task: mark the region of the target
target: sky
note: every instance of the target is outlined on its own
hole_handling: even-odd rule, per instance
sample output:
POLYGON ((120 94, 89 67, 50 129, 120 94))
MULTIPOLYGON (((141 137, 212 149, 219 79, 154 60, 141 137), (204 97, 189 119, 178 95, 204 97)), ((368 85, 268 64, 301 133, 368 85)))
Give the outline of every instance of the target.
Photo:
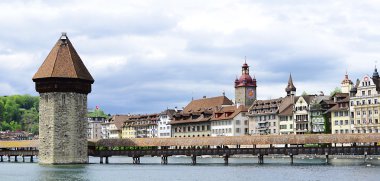
POLYGON ((340 85, 347 70, 351 80, 355 80, 367 74, 371 75, 376 64, 380 59, 380 1, 374 0, 307 0, 268 0, 264 1, 244 0, 187 0, 141 0, 137 1, 121 0, 117 1, 95 0, 82 1, 2 0, 0 4, 0 95, 29 94, 37 96, 32 78, 60 36, 65 31, 95 80, 88 102, 89 108, 99 107, 109 114, 132 114, 159 113, 167 108, 184 107, 194 98, 221 96, 224 91, 228 98, 234 100, 234 79, 241 74, 241 67, 245 60, 249 63, 251 75, 257 77, 257 99, 265 99, 283 97, 290 72, 299 95, 305 91, 310 94, 317 94, 321 91, 327 94, 340 85))

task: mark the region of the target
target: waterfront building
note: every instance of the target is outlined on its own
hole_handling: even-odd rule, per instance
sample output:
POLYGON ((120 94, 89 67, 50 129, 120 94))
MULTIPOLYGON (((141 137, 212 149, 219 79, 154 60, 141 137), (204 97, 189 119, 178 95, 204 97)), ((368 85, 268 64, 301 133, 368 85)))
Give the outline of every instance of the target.
POLYGON ((97 107, 95 110, 88 113, 87 116, 88 125, 87 130, 87 139, 102 139, 102 123, 104 123, 107 119, 108 116, 101 110, 97 107))
POLYGON ((108 139, 118 139, 122 138, 122 128, 124 124, 124 122, 128 120, 130 116, 128 115, 113 115, 106 124, 108 129, 108 139))
POLYGON ((91 91, 91 87, 94 82, 94 80, 71 43, 65 32, 61 36, 50 52, 41 66, 33 77, 35 84, 36 91, 40 93, 39 112, 39 163, 44 164, 60 164, 87 163, 88 159, 87 132, 87 123, 86 119, 87 109, 87 96, 91 91))
POLYGON ((248 119, 246 115, 248 111, 246 107, 242 105, 238 106, 237 105, 234 105, 230 106, 220 107, 216 110, 215 110, 213 115, 211 119, 211 136, 237 136, 246 135, 249 133, 248 128, 249 127, 248 123, 248 119))
POLYGON ((248 113, 249 121, 249 133, 252 135, 258 135, 275 134, 279 134, 279 117, 278 115, 280 106, 283 98, 277 98, 279 99, 261 100, 255 100, 252 105, 249 109, 249 115, 248 113))
POLYGON ((110 120, 109 118, 107 119, 102 123, 100 124, 101 126, 101 139, 109 139, 110 131, 109 132, 110 128, 110 120))
POLYGON ((294 134, 295 123, 293 118, 293 114, 295 105, 295 100, 298 100, 299 97, 296 96, 296 88, 293 83, 293 80, 291 74, 289 76, 288 83, 285 89, 286 94, 288 95, 284 98, 283 98, 278 110, 279 124, 279 133, 282 134, 294 134))
POLYGON ((380 100, 380 93, 379 95, 380 87, 380 82, 379 75, 376 67, 372 78, 368 75, 363 76, 361 80, 360 80, 355 88, 351 92, 350 103, 350 107, 351 115, 353 118, 354 128, 353 133, 378 133, 380 128, 379 120, 380 118, 379 112, 380 106, 379 102, 380 100))
POLYGON ((330 125, 331 125, 330 119, 331 115, 327 112, 325 112, 335 105, 334 101, 330 100, 330 96, 325 96, 322 94, 317 96, 316 96, 310 105, 310 109, 311 127, 311 133, 331 133, 330 125))
POLYGON ((163 138, 173 137, 172 136, 171 125, 169 124, 173 119, 173 115, 180 112, 179 110, 175 109, 166 109, 165 111, 161 112, 159 116, 157 133, 158 137, 163 138))
POLYGON ((293 113, 293 117, 295 124, 295 134, 300 134, 311 133, 311 122, 310 105, 311 101, 317 96, 315 95, 301 95, 303 96, 299 96, 295 103, 293 113))
POLYGON ((137 138, 149 138, 158 137, 157 132, 157 125, 159 118, 159 114, 155 114, 150 114, 133 116, 129 118, 124 127, 126 127, 128 130, 128 127, 132 127, 129 129, 134 129, 136 137, 137 138))
POLYGON ((354 121, 350 119, 350 111, 349 102, 350 98, 348 93, 337 93, 332 96, 333 101, 335 104, 332 108, 327 111, 327 112, 331 114, 331 133, 334 134, 342 134, 353 133, 354 129, 354 121))
POLYGON ((247 63, 245 62, 242 67, 242 73, 239 79, 237 78, 236 77, 235 84, 235 104, 238 105, 243 105, 247 107, 250 107, 256 99, 257 98, 257 94, 256 89, 257 85, 255 77, 254 76, 253 80, 249 73, 249 67, 247 63))
POLYGON ((173 115, 174 120, 169 123, 172 127, 172 133, 173 137, 202 137, 211 136, 211 119, 214 112, 222 107, 233 105, 233 102, 225 96, 221 96, 217 97, 208 98, 204 97, 203 99, 192 100, 184 109, 184 110, 179 113, 173 115))

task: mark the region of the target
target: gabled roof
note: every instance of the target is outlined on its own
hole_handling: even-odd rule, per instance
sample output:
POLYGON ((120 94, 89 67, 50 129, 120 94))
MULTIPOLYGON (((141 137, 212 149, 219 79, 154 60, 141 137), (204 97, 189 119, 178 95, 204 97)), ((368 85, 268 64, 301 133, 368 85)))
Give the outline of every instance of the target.
POLYGON ((248 108, 242 105, 238 107, 233 105, 234 106, 229 106, 223 107, 219 110, 215 112, 214 113, 213 118, 210 120, 213 121, 224 120, 228 120, 232 119, 238 115, 239 113, 244 112, 248 112, 248 108), (216 115, 221 115, 217 117, 216 115))
POLYGON ((207 109, 215 110, 217 108, 215 107, 220 107, 223 105, 233 105, 233 103, 231 100, 224 96, 217 96, 219 97, 206 98, 194 100, 192 101, 184 108, 183 113, 195 112, 207 109))
POLYGON ((65 33, 62 33, 62 35, 50 52, 45 60, 33 77, 33 80, 47 78, 68 78, 85 80, 89 81, 93 83, 94 80, 82 61, 72 44, 65 33))
POLYGON ((124 122, 128 120, 131 116, 127 115, 115 115, 111 117, 109 122, 111 123, 109 124, 115 124, 116 127, 119 131, 119 129, 121 130, 124 124, 124 122))

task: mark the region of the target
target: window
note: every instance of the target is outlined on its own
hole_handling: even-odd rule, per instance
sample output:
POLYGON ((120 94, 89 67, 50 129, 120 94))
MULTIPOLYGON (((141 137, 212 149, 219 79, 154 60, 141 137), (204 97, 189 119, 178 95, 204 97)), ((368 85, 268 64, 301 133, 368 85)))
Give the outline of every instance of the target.
POLYGON ((273 133, 276 133, 276 129, 273 129, 273 133))
POLYGON ((340 125, 343 125, 343 120, 340 120, 340 125))
POLYGON ((334 112, 334 116, 337 117, 338 117, 338 112, 334 112))
POLYGON ((339 122, 337 121, 335 121, 335 125, 338 125, 339 122))
POLYGON ((374 114, 378 114, 378 110, 376 108, 374 111, 374 114))
POLYGON ((338 130, 335 130, 335 133, 338 134, 338 130))
POLYGON ((236 120, 236 125, 240 125, 240 120, 236 120))
POLYGON ((369 115, 372 115, 372 111, 370 109, 368 112, 369 115))
POLYGON ((280 125, 280 129, 287 129, 287 125, 280 125))
POLYGON ((351 102, 351 106, 354 106, 354 102, 352 100, 351 102))
POLYGON ((348 116, 349 112, 348 114, 348 111, 345 111, 344 114, 344 116, 348 116))
POLYGON ((375 119, 375 124, 378 124, 378 119, 375 119))
POLYGON ((276 122, 273 122, 273 126, 276 126, 276 122))
POLYGON ((360 111, 357 111, 357 115, 360 115, 360 111))
POLYGON ((62 96, 62 104, 65 105, 66 103, 66 95, 64 93, 62 96))
POLYGON ((248 125, 248 120, 244 120, 244 125, 248 125))
POLYGON ((363 101, 362 99, 362 105, 365 105, 366 104, 364 99, 363 101))
POLYGON ((340 130, 340 133, 343 134, 343 130, 340 130))
POLYGON ((348 125, 348 120, 345 120, 345 125, 348 125))
POLYGON ((368 94, 370 97, 371 93, 371 90, 368 90, 368 94))
MULTIPOLYGON (((362 96, 365 96, 365 91, 362 91, 362 96)), ((363 81, 363 85, 364 87, 364 83, 363 81)))
POLYGON ((366 111, 363 111, 362 114, 365 115, 366 115, 366 111))
POLYGON ((240 128, 236 128, 236 133, 240 133, 240 128))
POLYGON ((360 105, 360 102, 358 101, 357 100, 356 105, 360 105))
POLYGON ((371 100, 369 98, 368 103, 369 104, 371 104, 371 100))
POLYGON ((360 124, 360 120, 357 120, 357 124, 360 124))
POLYGON ((343 114, 343 111, 340 111, 339 113, 339 117, 340 115, 342 118, 343 114))

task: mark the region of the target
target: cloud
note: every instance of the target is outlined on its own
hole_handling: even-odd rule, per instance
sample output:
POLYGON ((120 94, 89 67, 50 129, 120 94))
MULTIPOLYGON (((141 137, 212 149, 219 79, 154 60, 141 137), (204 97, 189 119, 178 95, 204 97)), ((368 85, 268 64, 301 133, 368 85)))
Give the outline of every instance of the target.
POLYGON ((153 1, 149 0, 135 1, 113 1, 95 0, 90 2, 78 1, 0 1, 0 22, 4 28, 0 29, 0 70, 3 74, 0 78, 1 94, 22 94, 27 93, 36 95, 31 78, 48 54, 62 31, 66 31, 77 51, 95 79, 92 92, 89 96, 89 107, 101 106, 108 113, 140 113, 159 112, 167 107, 183 107, 193 98, 220 96, 224 90, 229 99, 234 99, 233 81, 241 72, 241 66, 246 55, 252 77, 256 76, 258 83, 258 97, 262 99, 281 97, 285 95, 284 89, 291 71, 299 95, 303 92, 316 93, 321 90, 327 94, 339 85, 347 69, 352 80, 367 74, 372 74, 375 61, 379 60, 380 16, 379 12, 380 4, 375 1, 302 1, 298 0, 286 1, 271 0, 267 1, 228 0, 210 1, 177 1, 173 0, 153 1))

